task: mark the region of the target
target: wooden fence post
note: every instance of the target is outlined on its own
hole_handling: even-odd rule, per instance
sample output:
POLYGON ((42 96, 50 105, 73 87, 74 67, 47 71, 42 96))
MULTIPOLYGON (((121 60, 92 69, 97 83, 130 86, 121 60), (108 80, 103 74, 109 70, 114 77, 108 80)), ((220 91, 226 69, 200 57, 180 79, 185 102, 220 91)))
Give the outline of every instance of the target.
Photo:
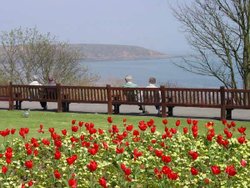
POLYGON ((13 95, 13 91, 12 82, 10 82, 8 87, 9 101, 9 110, 13 110, 14 106, 13 95))
POLYGON ((61 85, 60 84, 56 84, 57 98, 57 109, 58 107, 57 111, 59 112, 62 112, 62 105, 61 90, 61 85))
POLYGON ((220 89, 220 94, 221 100, 220 98, 221 102, 221 120, 222 120, 226 118, 225 115, 226 111, 225 102, 225 90, 224 86, 221 86, 220 89))
POLYGON ((166 117, 167 116, 166 111, 166 99, 165 90, 165 86, 160 86, 161 97, 161 101, 162 113, 162 117, 166 117))
POLYGON ((111 90, 111 86, 110 85, 106 85, 107 91, 108 105, 107 109, 108 107, 107 111, 108 109, 108 114, 112 114, 112 101, 111 90))

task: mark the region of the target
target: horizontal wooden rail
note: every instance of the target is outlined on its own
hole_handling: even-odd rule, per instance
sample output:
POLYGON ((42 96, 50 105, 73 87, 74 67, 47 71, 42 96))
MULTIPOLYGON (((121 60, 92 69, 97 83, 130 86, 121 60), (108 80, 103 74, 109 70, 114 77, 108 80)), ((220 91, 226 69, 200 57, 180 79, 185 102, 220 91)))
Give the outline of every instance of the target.
POLYGON ((233 109, 250 109, 250 90, 236 89, 225 89, 223 86, 218 89, 198 88, 167 88, 163 86, 159 88, 134 88, 112 87, 108 85, 105 87, 79 86, 69 86, 57 84, 56 86, 13 85, 11 82, 9 85, 4 85, 0 86, 0 101, 9 101, 9 109, 13 109, 14 102, 16 102, 16 107, 21 108, 21 101, 28 101, 51 102, 58 102, 58 111, 69 111, 69 103, 92 103, 107 104, 107 111, 110 115, 113 112, 112 107, 113 105, 119 113, 119 106, 124 104, 129 105, 148 105, 161 106, 162 110, 162 116, 166 116, 166 108, 168 108, 168 115, 173 115, 173 108, 177 106, 183 107, 216 108, 221 109, 220 119, 231 118, 231 113, 233 109))

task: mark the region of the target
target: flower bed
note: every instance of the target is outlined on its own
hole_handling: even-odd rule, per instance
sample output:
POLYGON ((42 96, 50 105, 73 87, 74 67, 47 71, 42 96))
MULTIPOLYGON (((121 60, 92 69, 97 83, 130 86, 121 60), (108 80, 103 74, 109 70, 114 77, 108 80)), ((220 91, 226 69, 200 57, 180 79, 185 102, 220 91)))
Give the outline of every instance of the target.
MULTIPOLYGON (((93 123, 72 120, 71 125, 71 132, 65 129, 58 132, 53 128, 49 128, 51 138, 28 138, 29 128, 21 128, 20 130, 8 129, 0 131, 0 135, 4 137, 4 141, 0 150, 0 187, 27 187, 31 186, 38 187, 100 187, 222 187, 247 187, 250 183, 250 171, 249 167, 250 153, 250 146, 245 136, 245 127, 236 127, 235 123, 223 121, 221 125, 215 126, 225 126, 224 133, 216 134, 214 130, 214 126, 213 122, 209 122, 205 125, 199 125, 197 120, 187 119, 187 122, 176 121, 176 128, 169 128, 167 119, 162 119, 162 125, 157 126, 165 126, 165 132, 159 133, 155 124, 153 118, 147 122, 141 121, 136 125, 131 125, 124 119, 120 128, 112 123, 112 118, 109 116, 107 120, 109 128, 107 131, 101 129, 97 129, 93 123), (207 135, 199 135, 199 126, 207 126, 207 135), (15 139, 7 138, 14 134, 19 134, 21 138, 15 139), (242 135, 234 138, 235 132, 239 132, 242 135)), ((41 124, 39 131, 42 135, 45 131, 41 124)))

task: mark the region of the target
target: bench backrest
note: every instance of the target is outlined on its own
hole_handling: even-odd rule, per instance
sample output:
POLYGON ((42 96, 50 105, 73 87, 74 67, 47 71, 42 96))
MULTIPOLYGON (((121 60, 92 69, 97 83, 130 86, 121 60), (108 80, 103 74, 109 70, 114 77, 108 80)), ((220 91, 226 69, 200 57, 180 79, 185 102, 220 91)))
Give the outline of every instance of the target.
POLYGON ((10 98, 9 90, 9 86, 0 86, 0 101, 8 101, 10 98))
POLYGON ((108 99, 107 88, 105 87, 98 87, 80 86, 61 86, 61 89, 62 101, 69 102, 89 103, 108 103, 108 99))
POLYGON ((113 103, 127 104, 131 104, 150 105, 158 105, 161 101, 160 93, 160 89, 158 88, 126 88, 116 87, 112 87, 111 90, 112 99, 113 103))

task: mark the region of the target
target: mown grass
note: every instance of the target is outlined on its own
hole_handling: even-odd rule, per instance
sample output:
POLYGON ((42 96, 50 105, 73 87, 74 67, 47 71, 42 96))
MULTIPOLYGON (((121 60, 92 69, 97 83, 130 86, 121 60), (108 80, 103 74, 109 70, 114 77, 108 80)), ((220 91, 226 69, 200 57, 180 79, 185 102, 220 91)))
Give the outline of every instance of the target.
MULTIPOLYGON (((108 114, 94 114, 72 113, 64 113, 36 111, 30 111, 30 114, 28 118, 23 117, 23 111, 16 111, 0 110, 0 130, 4 130, 7 128, 14 128, 18 130, 22 127, 27 127, 30 129, 29 138, 34 137, 48 137, 48 128, 53 127, 58 133, 63 129, 71 130, 71 122, 74 118, 77 121, 90 122, 94 123, 97 128, 101 128, 107 130, 110 126, 107 120, 108 114), (45 136, 38 132, 40 124, 43 124, 45 132, 45 136)), ((151 118, 154 119, 158 131, 164 131, 164 127, 162 123, 163 118, 159 117, 152 116, 139 116, 117 115, 112 115, 113 120, 113 124, 114 124, 122 128, 123 124, 123 119, 126 118, 127 120, 127 124, 132 124, 137 127, 139 121, 143 120, 146 121, 150 120, 151 118)), ((206 131, 205 124, 210 121, 212 121, 215 123, 215 127, 216 133, 223 133, 224 126, 221 122, 217 120, 199 119, 199 130, 200 134, 204 134, 206 131)), ((168 118, 168 127, 176 127, 175 123, 177 119, 181 120, 180 130, 185 126, 187 127, 186 118, 176 118, 168 118)), ((242 126, 247 127, 246 133, 248 138, 250 138, 250 122, 242 121, 235 121, 238 127, 242 126)), ((2 140, 4 138, 0 138, 0 143, 2 140)), ((18 136, 18 134, 15 135, 18 136)))

